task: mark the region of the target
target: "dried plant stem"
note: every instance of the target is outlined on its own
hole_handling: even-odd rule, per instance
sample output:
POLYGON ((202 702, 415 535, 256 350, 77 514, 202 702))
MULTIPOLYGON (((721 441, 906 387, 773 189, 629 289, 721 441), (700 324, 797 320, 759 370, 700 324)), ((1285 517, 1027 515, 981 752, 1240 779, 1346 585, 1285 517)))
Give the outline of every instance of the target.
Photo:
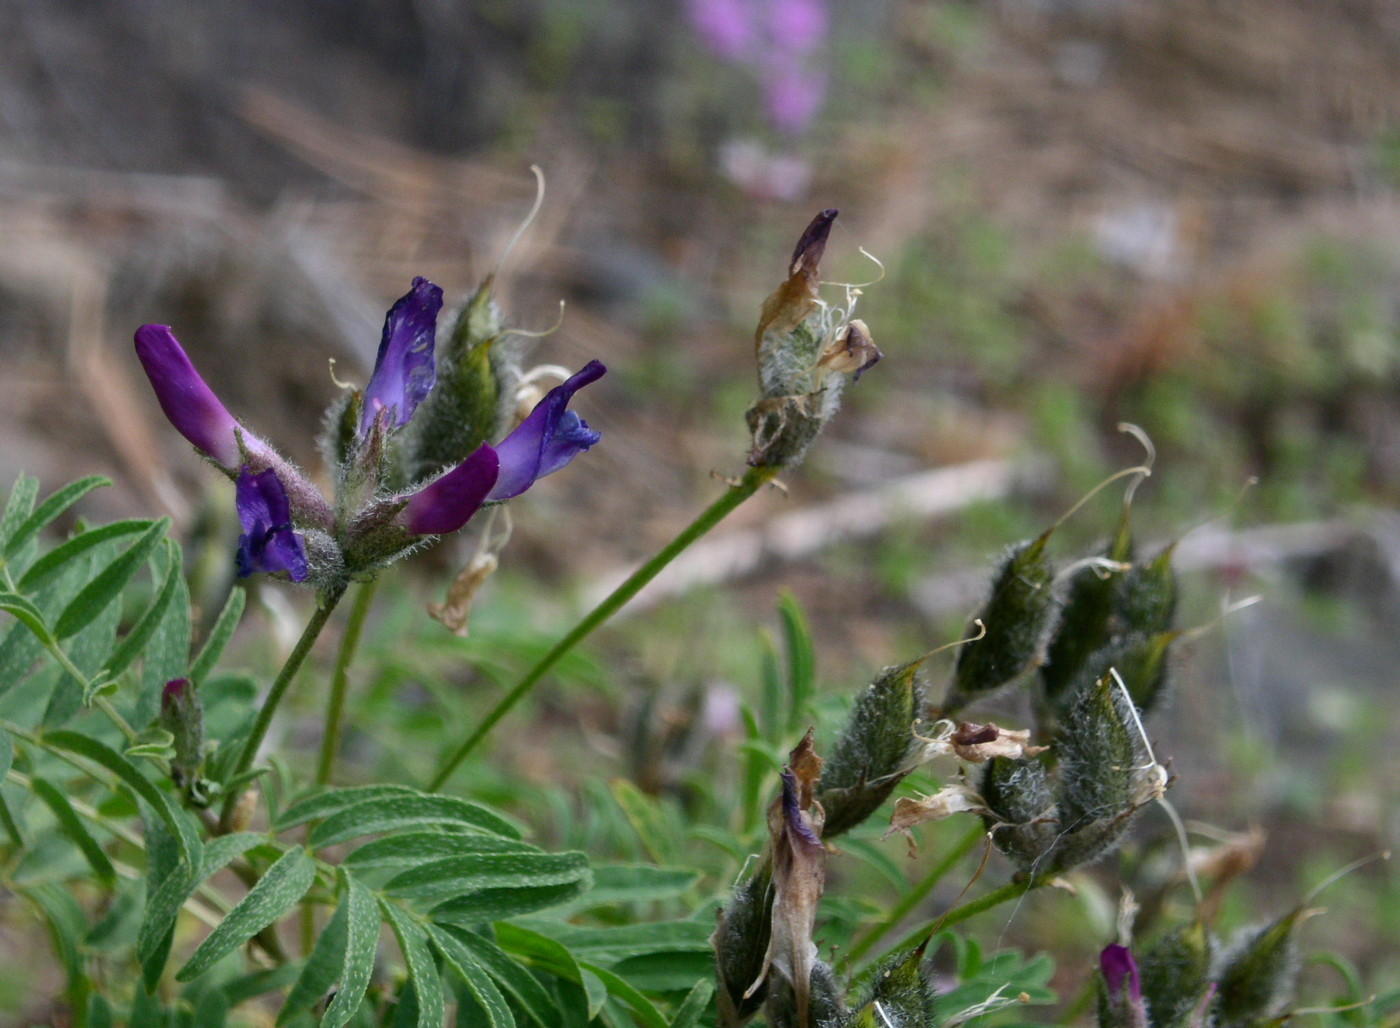
POLYGON ((882 921, 875 925, 854 943, 844 959, 848 966, 858 960, 868 952, 909 914, 955 866, 985 838, 986 830, 979 824, 973 827, 943 858, 939 860, 921 880, 901 898, 882 921))
POLYGON ((378 579, 374 579, 359 586, 350 611, 335 663, 327 705, 325 723, 316 776, 317 784, 324 785, 330 782, 341 739, 347 689, 349 667, 356 656, 364 624, 375 597, 378 579))
MULTIPOLYGON (((260 709, 250 734, 244 743, 238 761, 231 778, 236 778, 250 769, 265 738, 276 710, 289 686, 346 590, 348 584, 338 584, 321 595, 316 610, 280 671, 260 709)), ((230 820, 238 800, 238 790, 229 791, 221 812, 220 826, 223 831, 231 830, 230 820)))
POLYGON ((438 790, 497 724, 553 667, 560 659, 620 609, 682 552, 714 527, 779 473, 776 467, 753 467, 668 544, 617 587, 546 653, 498 703, 443 763, 428 785, 430 791, 438 790))

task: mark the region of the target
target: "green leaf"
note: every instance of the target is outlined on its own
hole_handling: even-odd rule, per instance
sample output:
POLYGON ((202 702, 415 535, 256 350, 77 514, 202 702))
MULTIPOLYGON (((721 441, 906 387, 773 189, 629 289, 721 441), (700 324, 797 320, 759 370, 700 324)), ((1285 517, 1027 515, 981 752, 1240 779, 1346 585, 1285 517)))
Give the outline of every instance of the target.
POLYGON ((0 781, 1 783, 12 766, 14 753, 12 740, 8 732, 0 729, 0 781))
POLYGON ((560 884, 514 888, 498 888, 486 889, 446 901, 429 911, 431 918, 438 922, 471 926, 516 917, 557 906, 575 898, 587 890, 588 882, 586 878, 560 884))
POLYGON ((589 877, 587 857, 582 852, 506 854, 497 853, 460 855, 435 860, 400 872, 383 885, 385 894, 432 903, 487 889, 520 889, 578 882, 589 877))
POLYGON ((602 1009, 607 999, 608 993, 607 986, 596 974, 580 965, 581 969, 582 985, 586 996, 588 1016, 590 1020, 596 1017, 602 1009))
POLYGON ((789 704, 787 729, 789 733, 797 732, 807 720, 809 704, 815 688, 815 651, 806 618, 794 597, 789 593, 784 593, 780 598, 778 606, 787 657, 789 704))
POLYGON ((124 757, 101 742, 73 731, 53 731, 45 734, 44 740, 48 744, 86 758, 112 772, 151 806, 173 834, 182 861, 192 867, 198 862, 201 849, 199 840, 188 818, 176 808, 169 796, 158 788, 124 757))
POLYGON ((56 641, 53 634, 49 629, 42 613, 32 602, 19 594, 8 592, 0 592, 0 609, 13 614, 43 645, 55 645, 56 641))
MULTIPOLYGON (((123 672, 141 654, 154 633, 165 617, 183 579, 183 568, 180 560, 171 558, 169 562, 159 590, 154 600, 123 639, 105 663, 104 668, 108 675, 115 676, 123 672)), ((176 549, 176 543, 167 539, 164 544, 172 551, 176 549)))
POLYGON ((280 833, 298 825, 314 820, 321 820, 368 800, 394 796, 416 796, 421 794, 411 787, 399 785, 370 785, 364 786, 325 790, 291 804, 277 819, 274 826, 276 831, 280 833))
POLYGON ((23 521, 5 541, 4 556, 9 559, 30 539, 87 493, 98 487, 111 485, 111 480, 100 476, 90 476, 76 481, 60 489, 50 496, 23 521))
POLYGON ((360 846, 345 858, 344 864, 358 873, 381 871, 395 872, 408 867, 415 867, 435 858, 455 857, 473 853, 540 853, 539 848, 522 841, 493 836, 428 830, 403 833, 381 838, 360 846))
POLYGON ((49 927, 55 950, 67 976, 66 999, 73 1010, 85 1010, 90 989, 81 945, 86 926, 82 909, 69 891, 55 884, 43 884, 19 890, 39 908, 49 927))
POLYGON ((247 593, 242 587, 232 589, 207 638, 190 668, 189 677, 197 684, 201 683, 213 670, 239 623, 246 604, 247 593))
POLYGON ((593 886, 576 901, 570 904, 570 911, 576 912, 616 903, 651 902, 671 898, 683 894, 699 880, 699 873, 685 869, 658 867, 647 865, 606 865, 593 868, 593 886))
POLYGON ((632 1010, 641 1024, 647 1028, 669 1028, 667 1019, 661 1013, 643 994, 623 979, 609 970, 587 962, 581 962, 580 966, 584 969, 585 973, 596 977, 603 985, 609 994, 627 1004, 632 1010))
POLYGON ((169 570, 172 563, 176 567, 175 592, 166 614, 156 626, 142 653, 142 670, 140 691, 134 717, 140 724, 154 719, 159 715, 161 695, 166 684, 172 679, 188 677, 191 634, 191 618, 190 599, 183 568, 183 559, 179 546, 167 546, 157 555, 156 564, 162 571, 169 570))
POLYGON ((162 519, 153 523, 120 555, 90 581, 68 605, 59 616, 54 628, 54 633, 60 640, 72 636, 93 620, 117 599, 125 586, 147 560, 164 535, 170 524, 169 519, 162 519))
POLYGON ((353 1017, 361 1005, 371 978, 378 946, 380 923, 379 911, 373 894, 353 876, 341 869, 340 876, 342 891, 342 904, 347 910, 347 938, 343 965, 340 972, 339 986, 334 999, 322 1019, 320 1028, 339 1028, 353 1017))
POLYGON ((505 999, 486 970, 477 963, 471 950, 461 943, 457 937, 436 926, 429 925, 427 929, 434 946, 442 956, 446 964, 462 981, 485 1013, 490 1028, 514 1028, 515 1020, 505 999))
POLYGON ((683 1001, 671 1023, 669 1028, 696 1028, 702 1016, 708 1008, 715 990, 714 981, 702 980, 696 984, 683 1001))
POLYGON ((226 998, 231 1008, 250 999, 292 984, 299 974, 300 968, 298 962, 289 962, 272 969, 255 971, 232 979, 221 986, 221 990, 226 998))
POLYGON ((602 928, 579 928, 561 924, 556 928, 551 924, 546 928, 555 939, 577 956, 609 963, 630 957, 657 953, 710 952, 711 926, 697 921, 667 921, 633 924, 602 928))
POLYGON ((0 517, 0 541, 6 541, 31 511, 38 493, 39 483, 38 479, 21 472, 17 477, 10 493, 3 513, 0 517))
POLYGON ((314 829, 309 840, 311 847, 317 850, 364 835, 385 833, 430 825, 458 825, 480 831, 517 839, 521 836, 514 825, 501 816, 481 805, 454 797, 422 794, 384 796, 366 801, 332 815, 314 829))
POLYGON ((612 795, 650 856, 658 864, 675 864, 674 835, 664 816, 659 803, 652 797, 644 793, 628 780, 617 777, 610 784, 612 795))
POLYGON ((293 847, 275 862, 249 892, 203 942, 176 976, 176 981, 189 981, 208 971, 216 962, 263 929, 275 922, 305 894, 315 880, 316 872, 315 863, 301 847, 293 847))
POLYGON ((52 812, 60 829, 80 850, 96 876, 109 888, 115 884, 116 872, 110 860, 74 810, 65 794, 45 779, 36 776, 31 779, 31 790, 52 812))
POLYGON ((446 1019, 445 1000, 442 980, 428 947, 426 932, 403 911, 387 900, 380 900, 380 909, 399 943, 407 964, 409 977, 417 994, 418 1006, 417 1028, 441 1028, 446 1019))
POLYGON ((557 940, 517 924, 503 923, 496 926, 497 940, 502 949, 519 957, 529 964, 556 976, 578 984, 582 984, 582 971, 572 953, 557 940))
POLYGON ((542 1028, 555 1028, 561 1021, 560 1013, 551 995, 532 974, 491 940, 468 929, 452 926, 434 925, 430 928, 435 937, 439 934, 449 935, 473 957, 516 1002, 522 1011, 542 1028))
POLYGON ((32 593, 57 575, 73 560, 100 544, 128 535, 147 531, 153 523, 147 519, 132 519, 110 523, 79 534, 52 549, 34 562, 25 572, 18 582, 18 591, 26 593, 32 593))
POLYGON ((279 1027, 299 1013, 309 1010, 322 999, 337 979, 344 962, 348 930, 348 905, 342 902, 317 938, 314 948, 304 964, 295 984, 288 994, 277 1016, 276 1023, 279 1027))

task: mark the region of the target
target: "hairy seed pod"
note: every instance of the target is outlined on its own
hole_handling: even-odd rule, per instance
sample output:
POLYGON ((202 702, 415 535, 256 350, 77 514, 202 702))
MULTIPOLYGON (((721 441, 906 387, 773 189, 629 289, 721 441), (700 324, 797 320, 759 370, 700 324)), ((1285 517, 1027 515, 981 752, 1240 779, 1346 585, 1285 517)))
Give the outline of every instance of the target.
POLYGON ((1151 1012, 1154 1028, 1183 1028, 1209 986, 1209 975, 1213 948, 1211 938, 1201 921, 1178 928, 1161 938, 1146 955, 1141 966, 1143 992, 1151 1012))
POLYGON ((747 1022, 763 1005, 767 991, 766 982, 746 995, 762 974, 771 936, 772 864, 766 861, 752 876, 734 887, 729 902, 719 911, 716 929, 710 940, 716 954, 717 998, 722 1028, 734 1028, 747 1022))
POLYGON ((981 782, 981 794, 990 814, 983 816, 994 844, 1023 870, 1032 870, 1053 845, 1057 831, 1055 806, 1046 765, 1041 758, 1019 760, 1003 757, 996 757, 986 763, 981 782))
POLYGON ((1278 1013, 1292 992, 1298 969, 1298 960, 1294 930, 1305 914, 1304 908, 1298 908, 1263 928, 1247 930, 1225 958, 1224 967, 1218 976, 1218 989, 1213 1008, 1220 1028, 1250 1025, 1278 1013))

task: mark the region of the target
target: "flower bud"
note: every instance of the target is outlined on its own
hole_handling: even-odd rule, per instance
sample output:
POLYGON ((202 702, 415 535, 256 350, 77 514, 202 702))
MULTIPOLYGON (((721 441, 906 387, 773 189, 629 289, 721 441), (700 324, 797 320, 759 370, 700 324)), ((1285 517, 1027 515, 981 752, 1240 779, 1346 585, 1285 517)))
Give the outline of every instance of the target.
POLYGON ((197 692, 189 679, 178 678, 169 681, 162 690, 159 725, 172 735, 175 755, 170 763, 178 784, 192 782, 203 763, 204 732, 202 707, 197 692))
MULTIPOLYGON (((1115 602, 1122 590, 1124 572, 1107 570, 1103 566, 1089 564, 1076 570, 1068 582, 1060 616, 1047 650, 1045 662, 1040 669, 1042 694, 1052 706, 1061 707, 1067 705, 1063 700, 1089 656, 1109 643, 1112 637, 1115 602)), ((1102 554, 1106 560, 1122 564, 1131 559, 1132 545, 1125 516, 1115 537, 1102 554)))
POLYGON ((894 957, 878 970, 869 994, 846 1023, 843 1028, 931 1028, 938 1023, 936 1016, 936 996, 924 959, 928 939, 907 954, 894 957))
POLYGON ((1223 1028, 1250 1025, 1278 1013, 1291 995, 1298 970, 1298 958, 1294 930, 1308 911, 1300 907, 1267 926, 1243 932, 1225 959, 1224 968, 1218 976, 1218 987, 1214 1007, 1217 1024, 1223 1028))
POLYGON ((926 689, 918 675, 923 658, 909 663, 886 668, 857 700, 824 768, 818 798, 826 813, 824 838, 830 839, 863 822, 878 809, 900 781, 914 766, 920 747, 912 726, 924 715, 927 703, 926 689))
POLYGON ((1153 1028, 1184 1028, 1210 986, 1209 974, 1212 957, 1212 941, 1203 924, 1198 921, 1168 933, 1155 944, 1142 961, 1142 990, 1152 1015, 1153 1028))
POLYGON ((1038 659, 1046 634, 1053 622, 1057 608, 1052 587, 1053 569, 1045 553, 1048 534, 1014 546, 1004 560, 994 580, 990 596, 978 616, 985 629, 985 635, 959 648, 952 689, 941 708, 946 717, 975 698, 1005 685, 1026 670, 1038 659))
POLYGON ((1147 1010, 1142 991, 1139 971, 1129 949, 1123 945, 1111 944, 1101 952, 1098 1000, 1099 1028, 1148 1028, 1147 1010))

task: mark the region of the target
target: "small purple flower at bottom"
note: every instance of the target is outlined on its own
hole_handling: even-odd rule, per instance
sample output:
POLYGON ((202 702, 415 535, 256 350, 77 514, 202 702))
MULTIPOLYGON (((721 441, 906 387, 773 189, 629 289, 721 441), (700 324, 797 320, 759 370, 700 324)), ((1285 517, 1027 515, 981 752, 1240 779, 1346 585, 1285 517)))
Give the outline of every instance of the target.
POLYGON ((305 581, 308 575, 308 566, 303 539, 292 529, 290 504, 285 486, 274 470, 270 469, 255 474, 245 465, 236 480, 236 506, 244 532, 239 541, 236 558, 239 578, 261 572, 286 572, 293 582, 305 581))

